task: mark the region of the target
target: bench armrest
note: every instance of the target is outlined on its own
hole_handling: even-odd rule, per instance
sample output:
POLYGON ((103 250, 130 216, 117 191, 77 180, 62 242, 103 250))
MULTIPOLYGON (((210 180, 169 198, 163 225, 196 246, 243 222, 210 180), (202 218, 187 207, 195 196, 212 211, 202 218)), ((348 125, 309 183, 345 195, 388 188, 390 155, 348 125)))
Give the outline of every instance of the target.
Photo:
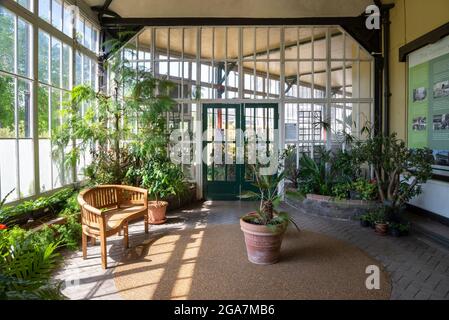
POLYGON ((103 212, 101 210, 90 205, 84 200, 83 195, 84 194, 83 192, 78 195, 78 203, 82 208, 90 213, 100 216, 103 216, 103 212))
POLYGON ((91 213, 101 216, 105 215, 103 214, 105 213, 97 208, 91 206, 86 203, 87 204, 82 205, 83 208, 91 213))

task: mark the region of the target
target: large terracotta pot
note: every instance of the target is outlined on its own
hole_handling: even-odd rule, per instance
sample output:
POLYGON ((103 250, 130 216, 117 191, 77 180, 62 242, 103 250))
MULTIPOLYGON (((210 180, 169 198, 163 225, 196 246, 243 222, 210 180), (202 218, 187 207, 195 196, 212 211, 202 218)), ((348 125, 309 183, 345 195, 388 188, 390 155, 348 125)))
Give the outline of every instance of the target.
POLYGON ((379 234, 380 235, 387 235, 388 229, 388 224, 384 223, 375 222, 375 232, 379 234))
POLYGON ((164 201, 148 201, 149 223, 157 225, 158 224, 162 224, 166 222, 166 212, 168 204, 168 202, 164 201))
POLYGON ((249 261, 255 264, 266 265, 273 264, 279 261, 280 250, 284 234, 287 228, 287 223, 281 224, 275 228, 268 229, 268 226, 252 224, 240 219, 240 226, 244 234, 248 257, 249 261))

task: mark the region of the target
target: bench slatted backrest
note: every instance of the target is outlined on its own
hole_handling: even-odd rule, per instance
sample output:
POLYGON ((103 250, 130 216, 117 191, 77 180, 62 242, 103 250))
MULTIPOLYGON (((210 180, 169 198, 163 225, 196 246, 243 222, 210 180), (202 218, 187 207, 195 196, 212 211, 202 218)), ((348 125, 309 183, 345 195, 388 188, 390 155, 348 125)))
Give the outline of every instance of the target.
MULTIPOLYGON (((96 187, 89 190, 84 193, 83 197, 84 201, 89 205, 93 207, 98 209, 113 208, 118 206, 117 189, 111 186, 109 187, 96 187)), ((101 217, 86 210, 82 208, 82 218, 84 224, 94 228, 100 228, 100 223, 101 217)))
POLYGON ((90 199, 85 199, 88 204, 98 209, 112 208, 117 207, 118 204, 117 191, 116 187, 109 186, 107 187, 101 186, 92 189, 89 193, 91 195, 90 199))
POLYGON ((119 199, 119 205, 123 206, 142 205, 144 204, 144 195, 140 192, 128 189, 122 188, 121 188, 117 191, 119 199))

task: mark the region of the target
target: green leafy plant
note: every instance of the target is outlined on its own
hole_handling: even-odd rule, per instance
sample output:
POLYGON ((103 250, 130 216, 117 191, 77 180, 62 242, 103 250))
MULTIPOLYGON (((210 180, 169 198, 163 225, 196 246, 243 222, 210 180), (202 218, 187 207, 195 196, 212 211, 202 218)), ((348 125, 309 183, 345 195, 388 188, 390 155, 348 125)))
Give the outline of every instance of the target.
POLYGON ((397 230, 400 234, 404 235, 409 233, 410 229, 411 228, 410 223, 406 222, 399 223, 395 222, 389 222, 389 228, 392 230, 397 230))
POLYGON ((364 221, 371 225, 373 225, 376 223, 386 223, 387 218, 386 216, 385 209, 381 207, 382 208, 375 209, 370 211, 365 214, 362 215, 358 218, 362 221, 364 221))
POLYGON ((56 251, 59 245, 58 243, 50 243, 43 245, 39 245, 36 243, 32 233, 28 233, 18 228, 11 230, 0 230, 0 299, 63 299, 64 297, 60 292, 60 284, 54 284, 50 283, 50 277, 53 271, 57 266, 60 260, 60 256, 56 251))
POLYGON ((122 184, 131 165, 135 165, 132 161, 130 154, 130 142, 141 143, 148 149, 148 154, 155 150, 165 142, 167 133, 163 124, 165 113, 175 103, 169 96, 170 91, 174 84, 167 80, 155 78, 151 73, 144 70, 132 68, 129 62, 120 54, 116 54, 108 61, 107 66, 111 75, 110 81, 109 94, 94 91, 88 86, 76 86, 71 93, 71 99, 64 104, 61 114, 64 120, 63 125, 57 126, 52 135, 52 139, 54 147, 53 153, 56 158, 64 156, 66 168, 72 168, 82 154, 89 152, 92 156, 92 162, 85 170, 85 174, 93 184, 122 184), (144 137, 149 139, 142 140, 143 133, 148 133, 144 137))
POLYGON ((373 223, 378 224, 383 224, 387 223, 387 216, 384 208, 379 208, 371 213, 371 218, 373 223))
POLYGON ((170 196, 182 196, 187 190, 187 184, 180 165, 171 162, 168 149, 170 142, 169 137, 170 133, 167 127, 166 113, 171 110, 175 102, 167 95, 161 95, 161 93, 168 92, 173 88, 173 83, 163 80, 156 80, 150 75, 137 82, 132 91, 132 98, 138 108, 142 121, 146 125, 141 127, 136 139, 130 145, 130 165, 127 172, 125 181, 130 184, 142 187, 148 189, 149 195, 157 201, 161 199, 166 199, 170 196))
POLYGON ((398 139, 396 134, 392 134, 388 136, 377 135, 379 136, 370 137, 365 141, 361 141, 357 142, 355 147, 360 158, 360 161, 371 165, 374 171, 377 184, 378 193, 380 201, 396 209, 400 208, 407 202, 421 193, 423 184, 431 177, 433 159, 431 150, 425 149, 410 150, 403 141, 398 139))
POLYGON ((370 214, 368 213, 366 214, 364 214, 359 217, 359 220, 364 221, 370 223, 372 222, 372 219, 370 214))
POLYGON ((377 198, 377 185, 376 181, 360 178, 353 182, 352 185, 349 187, 360 195, 360 199, 363 200, 369 201, 374 200, 377 198))
POLYGON ((326 165, 325 161, 316 161, 306 154, 303 154, 300 160, 300 177, 299 190, 305 193, 315 193, 323 195, 331 195, 331 185, 326 178, 327 175, 326 170, 326 165))
POLYGON ((150 161, 141 167, 133 167, 128 172, 128 177, 135 177, 130 180, 138 179, 139 183, 138 184, 144 188, 148 189, 150 197, 154 198, 157 201, 164 199, 172 195, 180 196, 186 192, 187 192, 187 185, 183 173, 178 165, 172 163, 168 160, 160 160, 150 161))
POLYGON ((288 146, 284 151, 282 155, 281 156, 281 161, 284 161, 285 175, 286 179, 287 179, 293 184, 293 188, 297 190, 299 186, 299 182, 301 171, 297 167, 296 161, 297 153, 296 146, 288 146))
POLYGON ((349 192, 351 188, 351 184, 349 183, 336 183, 332 188, 332 194, 337 200, 341 200, 348 199, 349 196, 349 192))
POLYGON ((299 162, 299 184, 298 191, 304 194, 313 193, 328 196, 335 196, 345 198, 344 193, 344 188, 355 180, 361 173, 361 168, 360 163, 356 157, 352 152, 344 151, 339 150, 335 152, 320 149, 318 159, 313 159, 307 154, 303 154, 299 162), (336 192, 340 193, 337 196, 336 192))
POLYGON ((14 207, 3 207, 0 211, 0 223, 4 223, 10 226, 18 224, 26 223, 28 219, 32 216, 33 212, 41 210, 48 209, 48 213, 54 214, 55 215, 61 211, 65 204, 68 198, 74 194, 74 190, 71 188, 65 188, 47 197, 41 197, 36 200, 32 201, 26 201, 14 207))

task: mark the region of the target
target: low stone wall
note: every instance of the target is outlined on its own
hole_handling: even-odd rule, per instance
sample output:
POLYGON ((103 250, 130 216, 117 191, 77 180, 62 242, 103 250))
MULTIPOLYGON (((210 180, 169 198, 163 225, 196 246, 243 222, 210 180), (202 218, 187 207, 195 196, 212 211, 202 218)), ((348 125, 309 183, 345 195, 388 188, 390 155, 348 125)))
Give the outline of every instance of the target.
POLYGON ((287 203, 301 210, 306 213, 322 216, 345 220, 356 220, 359 216, 364 214, 368 211, 379 207, 381 205, 377 202, 361 200, 338 200, 332 197, 312 194, 308 194, 305 199, 288 193, 285 198, 287 203))

